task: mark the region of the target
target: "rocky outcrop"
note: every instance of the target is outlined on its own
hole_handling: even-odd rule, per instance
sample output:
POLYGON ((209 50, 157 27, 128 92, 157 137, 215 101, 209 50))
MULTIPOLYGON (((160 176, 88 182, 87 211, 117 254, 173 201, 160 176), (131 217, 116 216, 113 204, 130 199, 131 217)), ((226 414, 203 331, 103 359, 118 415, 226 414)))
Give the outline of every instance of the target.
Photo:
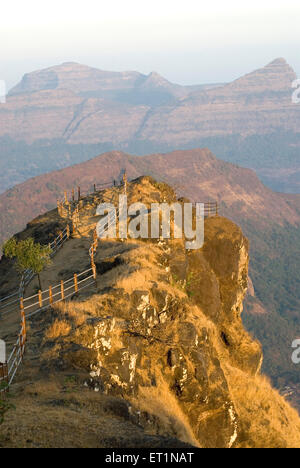
MULTIPOLYGON (((71 301, 54 305, 51 309, 33 317, 28 324, 28 342, 26 359, 16 382, 19 395, 15 404, 22 409, 14 420, 6 422, 13 435, 9 445, 17 444, 26 418, 27 431, 31 433, 27 408, 36 415, 32 424, 41 428, 33 440, 41 438, 51 445, 65 445, 71 442, 57 442, 50 429, 49 421, 53 420, 53 405, 70 406, 57 413, 61 425, 68 426, 68 434, 78 431, 78 420, 84 424, 83 438, 87 444, 105 447, 159 446, 234 447, 299 446, 300 423, 298 416, 261 376, 262 353, 260 344, 252 339, 243 328, 241 317, 247 286, 249 253, 247 240, 238 226, 224 217, 216 216, 205 220, 205 242, 203 248, 193 251, 186 251, 184 239, 127 240, 111 239, 100 242, 95 259, 98 275, 96 285, 74 296, 71 301), (102 414, 112 411, 119 418, 117 423, 129 432, 127 436, 111 428, 110 416, 102 414), (89 421, 89 436, 85 435, 86 421, 89 421)), ((42 273, 43 285, 70 274, 65 265, 79 272, 86 258, 97 219, 94 215, 96 207, 102 199, 117 202, 120 189, 114 188, 93 195, 82 201, 84 225, 78 229, 78 235, 59 251, 52 265, 42 273)), ((149 205, 154 202, 174 202, 177 198, 172 188, 149 177, 141 177, 128 185, 128 204, 139 201, 149 205)), ((31 235, 34 228, 36 237, 46 230, 45 222, 54 222, 57 213, 52 211, 49 220, 46 215, 30 224, 22 236, 31 235)), ((35 287, 33 283, 27 293, 31 295, 35 287)))
MULTIPOLYGON (((111 252, 115 245, 118 262, 115 256, 109 267, 103 267, 102 252, 96 260, 97 269, 105 274, 99 280, 99 288, 107 275, 110 279, 102 294, 94 298, 98 313, 75 331, 63 346, 59 359, 86 370, 90 375, 85 384, 93 389, 111 395, 120 396, 131 402, 133 415, 139 416, 141 425, 150 418, 184 420, 185 441, 204 447, 231 447, 236 443, 239 433, 239 418, 229 387, 224 366, 225 362, 252 375, 259 373, 262 361, 261 347, 248 336, 240 322, 244 296, 247 290, 248 262, 248 242, 238 227, 225 218, 216 217, 206 220, 206 240, 203 250, 186 252, 183 241, 161 241, 157 244, 135 244, 132 251, 117 255, 118 243, 109 245, 111 252), (153 264, 150 286, 146 280, 142 289, 135 286, 135 274, 147 275, 143 259, 137 268, 137 258, 143 258, 146 252, 153 264), (121 287, 123 281, 117 281, 119 268, 126 275, 125 284, 121 287), (172 410, 166 407, 162 416, 157 412, 157 407, 163 407, 172 401, 172 410)), ((141 186, 149 185, 148 179, 141 179, 141 186)), ((167 431, 161 421, 157 425, 160 430, 167 431)))

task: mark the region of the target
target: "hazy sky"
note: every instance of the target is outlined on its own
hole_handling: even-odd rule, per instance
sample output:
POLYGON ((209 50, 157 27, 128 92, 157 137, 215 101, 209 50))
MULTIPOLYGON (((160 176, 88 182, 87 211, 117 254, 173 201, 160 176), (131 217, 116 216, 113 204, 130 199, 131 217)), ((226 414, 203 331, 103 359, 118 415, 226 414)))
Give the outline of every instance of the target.
POLYGON ((75 61, 107 70, 137 70, 144 73, 156 70, 170 80, 183 84, 229 81, 247 72, 264 65, 278 57, 285 57, 300 76, 300 0, 250 0, 184 0, 83 0, 52 0, 47 2, 40 0, 9 0, 8 4, 1 1, 0 14, 1 21, 0 34, 0 79, 6 80, 9 88, 20 80, 24 73, 68 61, 75 61))

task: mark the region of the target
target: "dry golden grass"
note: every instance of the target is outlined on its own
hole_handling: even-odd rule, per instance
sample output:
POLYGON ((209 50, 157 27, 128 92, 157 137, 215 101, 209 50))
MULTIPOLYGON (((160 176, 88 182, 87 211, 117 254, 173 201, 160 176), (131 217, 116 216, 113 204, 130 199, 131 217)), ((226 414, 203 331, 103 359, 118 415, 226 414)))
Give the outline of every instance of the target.
POLYGON ((140 387, 139 394, 137 398, 132 402, 143 411, 158 416, 162 425, 169 431, 173 431, 179 439, 196 447, 199 447, 199 443, 196 439, 191 428, 187 418, 182 411, 174 394, 170 390, 167 383, 159 375, 158 379, 158 383, 157 387, 140 387))
POLYGON ((41 353, 41 358, 45 361, 50 361, 57 358, 58 357, 62 347, 62 344, 55 344, 55 345, 51 347, 52 348, 46 350, 41 353))
POLYGON ((139 270, 134 272, 130 275, 125 275, 119 279, 115 284, 116 288, 121 288, 130 294, 135 290, 141 290, 150 289, 153 284, 153 280, 150 279, 150 274, 145 270, 139 270))
POLYGON ((127 440, 132 441, 143 439, 143 430, 127 421, 123 421, 118 413, 118 404, 114 405, 114 401, 104 395, 79 388, 77 384, 71 385, 66 378, 60 382, 56 381, 34 382, 24 390, 17 400, 13 398, 17 409, 10 412, 0 431, 0 447, 11 448, 97 448, 110 447, 109 439, 127 440))
POLYGON ((86 322, 88 315, 85 309, 84 304, 85 303, 76 302, 75 304, 72 302, 62 302, 55 305, 55 309, 58 310, 63 318, 68 321, 71 321, 72 323, 75 327, 79 327, 86 322))
MULTIPOLYGON (((168 278, 169 274, 160 262, 161 250, 156 245, 140 243, 140 247, 131 251, 126 253, 123 257, 126 263, 121 270, 120 268, 117 275, 115 278, 116 269, 108 275, 107 279, 114 280, 114 286, 117 288, 121 288, 130 294, 135 290, 150 290, 155 282, 161 290, 162 289, 169 293, 170 295, 174 296, 174 287, 169 283, 168 278), (165 276, 166 281, 162 281, 162 276, 165 276)), ((180 298, 185 296, 184 292, 177 288, 176 293, 180 298)))
POLYGON ((46 397, 46 399, 49 395, 56 395, 60 390, 60 386, 58 381, 51 380, 49 381, 37 380, 39 381, 31 382, 29 386, 25 386, 23 393, 24 396, 33 396, 38 395, 41 397, 46 397))
POLYGON ((52 340, 60 337, 64 337, 68 336, 71 330, 71 326, 67 321, 63 320, 56 319, 54 323, 46 330, 45 334, 45 338, 49 340, 52 340))
POLYGON ((300 448, 300 422, 299 415, 271 385, 267 378, 260 375, 251 377, 250 375, 230 366, 226 366, 224 370, 227 376, 231 394, 242 425, 244 440, 241 440, 240 447, 251 448, 300 448))

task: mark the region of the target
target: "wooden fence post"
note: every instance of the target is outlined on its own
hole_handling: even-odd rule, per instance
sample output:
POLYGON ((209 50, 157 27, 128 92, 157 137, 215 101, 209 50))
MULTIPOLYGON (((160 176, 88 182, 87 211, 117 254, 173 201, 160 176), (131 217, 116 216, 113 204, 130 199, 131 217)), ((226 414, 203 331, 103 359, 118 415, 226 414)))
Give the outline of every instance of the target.
POLYGON ((125 171, 123 176, 124 190, 124 194, 127 195, 127 178, 126 171, 125 171))
POLYGON ((39 297, 39 303, 41 309, 43 305, 42 292, 40 289, 38 293, 39 297))
POLYGON ((23 355, 23 344, 22 329, 19 335, 19 346, 21 358, 23 355))
POLYGON ((7 383, 6 384, 6 388, 2 389, 2 392, 0 392, 0 395, 3 392, 7 392, 9 391, 8 382, 9 384, 8 375, 8 367, 6 362, 4 363, 0 363, 0 384, 3 382, 7 383))
POLYGON ((24 311, 24 300, 22 296, 20 299, 20 308, 21 314, 22 316, 22 311, 24 311))
POLYGON ((21 324, 21 330, 19 343, 21 356, 23 356, 25 351, 26 333, 26 322, 24 306, 24 301, 22 297, 20 300, 21 324))
POLYGON ((78 292, 78 281, 77 274, 74 274, 74 284, 75 292, 78 292))
POLYGON ((52 286, 49 286, 49 302, 51 306, 53 302, 53 299, 52 286))
POLYGON ((96 280, 97 272, 96 271, 96 267, 95 263, 92 263, 92 267, 94 279, 96 280))
POLYGON ((79 201, 81 197, 81 193, 80 186, 78 186, 78 201, 79 201))
POLYGON ((61 299, 63 300, 65 299, 64 288, 64 282, 65 281, 61 280, 61 299))

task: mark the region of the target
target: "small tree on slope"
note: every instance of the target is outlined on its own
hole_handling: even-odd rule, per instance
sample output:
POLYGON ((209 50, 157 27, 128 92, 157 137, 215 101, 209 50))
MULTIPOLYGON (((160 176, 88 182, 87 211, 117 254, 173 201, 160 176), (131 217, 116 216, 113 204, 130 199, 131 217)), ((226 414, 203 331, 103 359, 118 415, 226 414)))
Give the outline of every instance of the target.
POLYGON ((47 246, 43 246, 40 244, 34 242, 34 239, 30 238, 18 242, 14 237, 5 243, 3 247, 3 251, 5 256, 9 258, 17 258, 16 269, 22 274, 25 270, 30 269, 38 276, 39 286, 42 291, 40 275, 45 266, 49 265, 51 262, 50 255, 52 250, 47 246))

